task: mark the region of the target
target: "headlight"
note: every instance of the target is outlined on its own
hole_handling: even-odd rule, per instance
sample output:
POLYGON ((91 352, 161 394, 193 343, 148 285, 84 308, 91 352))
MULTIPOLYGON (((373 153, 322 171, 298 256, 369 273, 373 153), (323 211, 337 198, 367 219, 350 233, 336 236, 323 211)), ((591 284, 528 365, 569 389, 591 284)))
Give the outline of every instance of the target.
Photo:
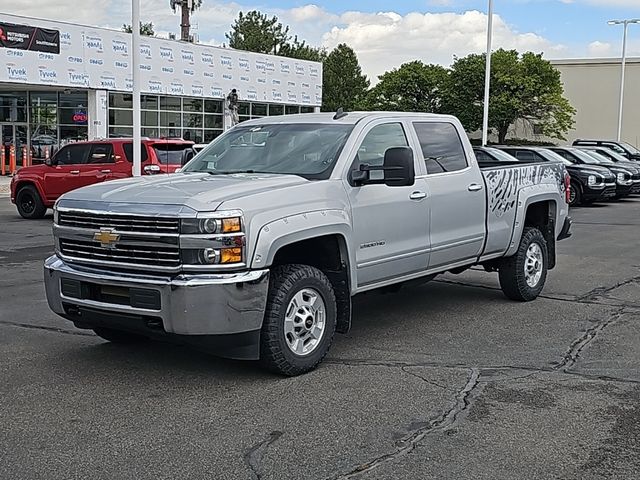
POLYGON ((239 247, 233 247, 229 248, 222 248, 218 249, 214 248, 196 249, 186 249, 182 251, 183 261, 186 265, 226 265, 242 263, 243 259, 243 248, 239 247))
POLYGON ((597 184, 598 183, 597 179, 595 175, 589 175, 588 178, 588 184, 589 186, 593 186, 597 184))
POLYGON ((181 220, 181 233, 186 234, 204 234, 227 233, 237 233, 242 231, 242 222, 240 216, 226 216, 222 211, 219 215, 211 214, 211 216, 202 218, 184 219, 181 220))
POLYGON ((625 178, 623 173, 617 173, 617 180, 621 182, 624 181, 625 178))

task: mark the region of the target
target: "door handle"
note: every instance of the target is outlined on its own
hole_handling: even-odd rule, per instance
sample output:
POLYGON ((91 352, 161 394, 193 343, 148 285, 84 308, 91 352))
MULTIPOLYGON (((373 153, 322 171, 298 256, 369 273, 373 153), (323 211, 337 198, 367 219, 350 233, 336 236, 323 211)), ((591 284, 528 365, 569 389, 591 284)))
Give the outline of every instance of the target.
POLYGON ((104 174, 108 174, 111 173, 111 170, 107 169, 99 171, 104 174))
POLYGON ((417 191, 413 191, 409 196, 410 199, 413 200, 421 200, 427 197, 427 195, 425 192, 417 191))
POLYGON ((482 185, 473 183, 474 184, 472 184, 468 186, 468 190, 472 192, 482 190, 482 185))
POLYGON ((68 173, 75 175, 79 174, 80 172, 80 170, 72 170, 68 173))

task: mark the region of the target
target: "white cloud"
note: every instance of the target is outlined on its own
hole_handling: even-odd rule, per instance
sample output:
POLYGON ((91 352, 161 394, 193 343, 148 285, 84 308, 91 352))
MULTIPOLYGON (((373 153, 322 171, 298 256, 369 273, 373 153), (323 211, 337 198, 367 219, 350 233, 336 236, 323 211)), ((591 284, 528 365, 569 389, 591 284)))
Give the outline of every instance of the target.
MULTIPOLYGON (((341 18, 342 24, 333 26, 324 36, 324 44, 330 48, 340 43, 347 43, 357 52, 363 68, 372 78, 404 62, 419 59, 426 63, 450 64, 455 56, 462 56, 472 53, 478 53, 486 50, 487 15, 477 11, 469 11, 462 14, 450 13, 412 13, 402 16, 393 12, 368 13, 352 12, 344 14, 341 18)), ((565 51, 565 47, 554 43, 535 33, 519 33, 503 21, 497 14, 494 18, 494 48, 511 48, 541 52, 553 52, 556 56, 565 51)))
POLYGON ((607 57, 613 55, 613 48, 611 44, 607 42, 595 41, 588 44, 588 52, 589 56, 598 57, 607 57))

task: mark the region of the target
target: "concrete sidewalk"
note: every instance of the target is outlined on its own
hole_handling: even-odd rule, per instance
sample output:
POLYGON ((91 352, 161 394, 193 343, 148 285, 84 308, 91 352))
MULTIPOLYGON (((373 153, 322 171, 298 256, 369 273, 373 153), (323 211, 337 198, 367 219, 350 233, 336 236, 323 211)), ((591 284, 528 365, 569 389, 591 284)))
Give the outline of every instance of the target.
POLYGON ((1 176, 0 174, 0 196, 2 196, 9 195, 10 191, 9 187, 11 179, 11 177, 9 176, 1 176))

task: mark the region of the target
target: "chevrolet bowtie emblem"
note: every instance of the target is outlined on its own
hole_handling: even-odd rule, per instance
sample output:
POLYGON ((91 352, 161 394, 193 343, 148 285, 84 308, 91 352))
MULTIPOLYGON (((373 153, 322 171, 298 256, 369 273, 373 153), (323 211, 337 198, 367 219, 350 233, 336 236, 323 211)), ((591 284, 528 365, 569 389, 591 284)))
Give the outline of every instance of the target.
POLYGON ((114 229, 110 228, 101 228, 100 231, 94 233, 93 240, 99 242, 100 242, 101 246, 108 248, 115 246, 116 242, 118 242, 120 238, 120 234, 114 233, 114 229))

